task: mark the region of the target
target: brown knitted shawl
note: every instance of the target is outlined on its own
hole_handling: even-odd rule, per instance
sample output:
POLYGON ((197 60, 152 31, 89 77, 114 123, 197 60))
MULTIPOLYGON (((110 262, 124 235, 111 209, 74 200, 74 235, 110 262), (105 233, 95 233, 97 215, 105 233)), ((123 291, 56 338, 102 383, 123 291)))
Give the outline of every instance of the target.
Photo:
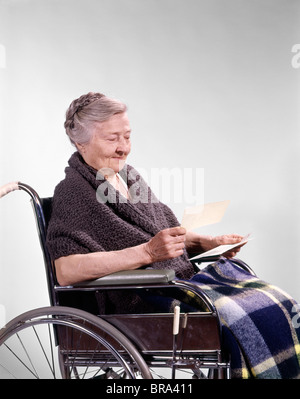
MULTIPOLYGON (((65 171, 65 179, 58 184, 54 192, 52 214, 48 229, 47 240, 49 250, 53 260, 63 256, 74 254, 84 254, 92 252, 119 250, 146 242, 162 229, 179 225, 175 216, 170 209, 159 201, 135 169, 128 165, 123 168, 120 174, 127 183, 132 200, 125 199, 106 181, 102 175, 86 164, 78 152, 74 152, 69 161, 69 166, 65 171)), ((178 278, 189 279, 194 273, 193 267, 188 260, 187 253, 179 257, 168 261, 154 263, 147 266, 158 269, 174 269, 178 278)))

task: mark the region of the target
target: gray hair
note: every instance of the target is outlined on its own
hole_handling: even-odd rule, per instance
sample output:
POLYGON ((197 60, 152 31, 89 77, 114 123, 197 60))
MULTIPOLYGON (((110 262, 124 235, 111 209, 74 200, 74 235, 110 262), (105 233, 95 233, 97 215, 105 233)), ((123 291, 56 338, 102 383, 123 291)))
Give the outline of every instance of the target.
POLYGON ((106 121, 113 115, 127 111, 127 106, 119 100, 111 99, 103 94, 90 92, 89 94, 83 95, 71 103, 66 113, 66 119, 64 126, 72 144, 76 145, 76 143, 81 144, 87 143, 91 138, 93 131, 93 123, 106 121))

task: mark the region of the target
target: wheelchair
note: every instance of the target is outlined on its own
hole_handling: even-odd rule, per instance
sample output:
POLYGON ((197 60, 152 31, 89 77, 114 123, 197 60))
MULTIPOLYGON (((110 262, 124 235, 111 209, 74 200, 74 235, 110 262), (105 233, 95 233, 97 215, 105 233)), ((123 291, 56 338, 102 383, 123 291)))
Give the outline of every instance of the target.
MULTIPOLYGON (((0 188, 0 197, 16 190, 22 190, 30 195, 43 255, 50 301, 50 306, 31 310, 16 317, 5 325, 0 331, 0 378, 18 378, 108 379, 154 379, 158 378, 177 379, 230 379, 230 355, 223 349, 221 325, 217 310, 208 296, 195 284, 175 278, 175 271, 146 269, 113 273, 95 280, 69 286, 59 286, 56 280, 54 266, 47 249, 46 240, 47 225, 51 215, 52 198, 40 198, 35 190, 27 184, 18 182, 8 184, 0 188), (96 299, 99 295, 113 292, 122 292, 126 295, 132 294, 167 299, 174 303, 174 311, 136 314, 112 314, 99 312, 96 299)), ((256 275, 248 265, 234 257, 233 262, 250 273, 256 275)), ((201 261, 216 261, 217 257, 211 257, 201 261)))

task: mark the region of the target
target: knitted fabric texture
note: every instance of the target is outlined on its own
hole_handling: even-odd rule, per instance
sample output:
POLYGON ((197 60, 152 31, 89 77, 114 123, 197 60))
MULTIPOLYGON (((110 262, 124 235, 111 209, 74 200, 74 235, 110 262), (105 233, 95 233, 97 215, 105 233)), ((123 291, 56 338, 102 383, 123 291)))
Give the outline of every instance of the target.
MULTIPOLYGON (((170 208, 159 201, 136 170, 129 165, 125 165, 120 174, 127 183, 131 200, 125 199, 102 175, 86 164, 77 151, 70 157, 69 164, 65 171, 66 175, 64 180, 57 185, 53 199, 53 207, 47 233, 47 243, 52 260, 73 254, 86 254, 91 252, 120 250, 147 242, 156 234, 163 229, 180 225, 170 208)), ((158 269, 174 269, 178 278, 187 279, 191 278, 194 273, 193 267, 188 260, 187 252, 177 258, 161 262, 157 262, 147 266, 158 269)))

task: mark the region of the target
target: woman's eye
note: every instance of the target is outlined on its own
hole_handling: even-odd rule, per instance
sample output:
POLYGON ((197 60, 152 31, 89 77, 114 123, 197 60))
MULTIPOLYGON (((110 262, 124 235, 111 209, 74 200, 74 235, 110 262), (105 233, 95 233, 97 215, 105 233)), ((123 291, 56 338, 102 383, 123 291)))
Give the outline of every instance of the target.
MULTIPOLYGON (((121 136, 115 135, 111 136, 108 136, 107 139, 109 142, 116 142, 120 140, 122 140, 121 136)), ((126 136, 122 136, 124 137, 123 139, 127 141, 130 141, 130 135, 126 136)))

